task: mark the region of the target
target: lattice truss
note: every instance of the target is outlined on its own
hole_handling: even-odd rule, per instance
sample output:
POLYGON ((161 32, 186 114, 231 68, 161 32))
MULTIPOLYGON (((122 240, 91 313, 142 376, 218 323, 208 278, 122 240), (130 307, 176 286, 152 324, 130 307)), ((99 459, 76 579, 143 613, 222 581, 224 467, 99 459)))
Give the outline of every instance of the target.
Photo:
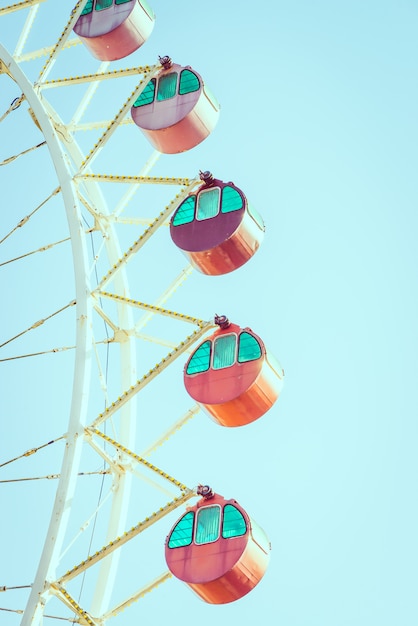
POLYGON ((138 582, 125 598, 111 593, 118 580, 117 565, 125 567, 134 551, 132 540, 145 530, 150 532, 147 548, 169 528, 153 534, 154 524, 196 495, 196 487, 190 488, 149 461, 149 457, 200 410, 198 406, 173 405, 166 393, 174 376, 180 385, 183 364, 194 343, 213 327, 213 323, 166 307, 169 299, 177 299, 177 290, 192 273, 179 252, 170 248, 167 223, 176 206, 201 182, 199 177, 150 175, 161 163, 158 152, 153 152, 138 169, 138 155, 148 145, 129 117, 131 105, 160 68, 160 64, 121 68, 94 61, 72 32, 85 0, 77 2, 63 31, 56 34, 56 43, 45 46, 41 37, 52 36, 51 30, 35 26, 45 20, 54 25, 56 14, 63 13, 61 2, 28 0, 0 8, 0 22, 20 32, 12 50, 0 47, 0 79, 4 94, 14 95, 0 115, 4 138, 13 136, 13 142, 1 139, 0 173, 10 184, 9 206, 13 197, 17 205, 8 214, 2 237, 2 269, 10 272, 10 286, 16 283, 24 262, 43 278, 30 307, 26 307, 27 321, 15 329, 2 340, 2 364, 30 361, 31 368, 61 368, 63 358, 69 380, 73 379, 72 365, 75 353, 75 380, 69 384, 62 405, 52 398, 59 390, 49 391, 42 410, 42 422, 53 421, 55 433, 59 422, 55 408, 58 404, 64 430, 53 440, 13 456, 37 458, 36 452, 65 444, 62 470, 43 478, 60 478, 52 520, 22 623, 38 623, 44 611, 81 624, 102 624, 171 576, 168 571, 154 572, 153 557, 136 570, 138 582), (33 206, 22 205, 17 178, 20 166, 25 172, 26 184, 32 185, 33 206), (61 212, 64 205, 71 233, 62 235, 61 212), (96 487, 78 486, 88 475, 95 475, 96 487), (41 283, 54 308, 47 311, 41 283), (75 326, 76 334, 65 344, 58 343, 61 334, 71 337, 75 326), (147 386, 158 377, 159 382, 152 395, 147 386), (142 450, 138 453, 137 423, 141 431, 142 450), (51 597, 56 597, 71 611, 67 611, 51 597), (72 255, 75 269, 68 264, 72 255))

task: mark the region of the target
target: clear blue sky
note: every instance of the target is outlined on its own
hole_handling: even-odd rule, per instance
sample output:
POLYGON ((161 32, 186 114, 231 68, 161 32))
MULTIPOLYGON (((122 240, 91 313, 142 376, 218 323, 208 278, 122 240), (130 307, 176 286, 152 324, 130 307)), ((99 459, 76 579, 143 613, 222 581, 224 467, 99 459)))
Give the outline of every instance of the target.
MULTIPOLYGON (((173 299, 172 308, 207 320, 221 312, 259 334, 284 367, 286 376, 283 394, 267 415, 248 427, 226 431, 200 415, 150 460, 190 486, 206 481, 226 497, 235 497, 267 532, 273 545, 270 567, 260 585, 242 601, 223 607, 206 606, 178 581, 170 581, 115 620, 122 626, 136 620, 178 626, 186 622, 277 626, 412 626, 416 624, 417 550, 416 459, 417 423, 417 208, 416 173, 418 137, 416 116, 417 88, 417 4, 411 0, 314 0, 198 3, 187 0, 175 3, 149 0, 158 16, 154 32, 133 63, 155 63, 158 55, 169 54, 175 61, 198 70, 221 103, 221 118, 212 136, 188 154, 161 158, 157 173, 192 177, 205 168, 241 187, 267 223, 265 241, 253 260, 234 274, 213 279, 194 273, 173 299)), ((4 405, 0 442, 0 462, 65 432, 67 414, 58 391, 64 381, 52 372, 43 392, 35 377, 50 360, 1 364, 4 405)), ((28 584, 45 533, 55 485, 0 485, 6 504, 0 523, 4 540, 0 566, 0 586, 28 584)), ((73 290, 59 272, 71 274, 71 267, 50 268, 54 283, 30 279, 30 263, 1 280, 6 294, 1 315, 3 333, 25 308, 28 324, 44 314, 38 291, 52 300, 51 309, 73 298, 73 290)), ((159 415, 177 419, 190 404, 179 382, 157 390, 160 406, 145 395, 146 418, 138 431, 138 453, 151 438, 159 415)), ((19 187, 17 203, 7 193, 3 209, 7 228, 32 209, 55 185, 51 177, 42 193, 19 187)), ((161 559, 167 524, 162 523, 149 552, 133 557, 124 570, 127 588, 135 587, 135 577, 161 559)), ((4 477, 60 471, 54 456, 50 461, 25 460, 4 477)), ((0 161, 30 142, 12 135, 12 125, 0 130, 0 161)), ((158 268, 174 254, 158 244, 152 251, 161 292, 166 288, 158 268)), ((138 275, 135 296, 152 289, 154 275, 148 264, 138 275)), ((0 116, 14 96, 8 81, 0 80, 0 116)), ((139 168, 151 151, 138 133, 138 152, 131 155, 139 168)), ((1 607, 23 608, 23 599, 10 593, 0 596, 1 607)), ((19 624, 18 615, 0 612, 0 625, 19 624)), ((14 36, 0 17, 0 41, 10 42, 14 36)), ((12 170, 35 182, 40 174, 34 169, 12 170)), ((71 378, 72 357, 65 355, 60 362, 71 378)), ((63 1, 62 26, 73 4, 63 1)), ((0 181, 5 181, 11 169, 1 167, 0 181)), ((47 28, 37 34, 50 43, 47 28)), ((40 220, 37 232, 46 233, 40 220)))

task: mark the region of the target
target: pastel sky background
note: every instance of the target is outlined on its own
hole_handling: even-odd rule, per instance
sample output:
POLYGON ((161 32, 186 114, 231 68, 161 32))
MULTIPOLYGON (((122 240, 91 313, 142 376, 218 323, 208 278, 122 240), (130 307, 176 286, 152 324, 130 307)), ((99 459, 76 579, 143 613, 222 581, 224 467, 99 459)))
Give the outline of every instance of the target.
MULTIPOLYGON (((231 275, 214 279, 194 274, 174 297, 174 309, 209 320, 217 312, 258 333, 286 370, 285 384, 281 397, 267 414, 251 426, 226 431, 200 415, 159 451, 154 462, 191 486, 200 482, 210 483, 223 496, 236 498, 266 531, 272 543, 271 564, 258 588, 237 603, 219 607, 207 606, 175 579, 168 582, 121 615, 116 624, 149 623, 179 626, 183 623, 300 626, 415 626, 418 622, 416 597, 418 552, 416 483, 418 338, 416 281, 417 273, 417 31, 418 5, 412 0, 271 0, 261 3, 214 0, 206 2, 149 0, 157 15, 154 33, 137 55, 138 64, 155 63, 162 54, 198 70, 221 103, 221 116, 213 135, 188 154, 162 158, 157 170, 165 175, 194 177, 201 168, 239 186, 264 218, 267 233, 259 251, 247 265, 231 275)), ((53 381, 59 368, 46 356, 1 363, 0 463, 65 432, 68 410, 53 381), (35 378, 41 372, 45 388, 42 392, 35 378)), ((4 505, 1 521, 0 587, 31 584, 48 523, 55 485, 49 482, 46 490, 37 484, 0 484, 4 505)), ((40 288, 43 303, 62 291, 64 304, 73 297, 70 257, 50 282, 28 261, 0 279, 5 297, 0 317, 3 337, 10 337, 17 297, 29 315, 23 326, 46 313, 38 309, 40 288)), ((54 188, 53 180, 46 180, 44 197, 33 190, 41 172, 22 158, 14 166, 0 167, 0 187, 13 175, 33 181, 18 187, 19 203, 13 204, 11 190, 1 198, 2 235, 54 188)), ((59 471, 60 448, 43 467, 35 456, 0 471, 0 479, 59 471)), ((31 143, 8 121, 0 125, 0 161, 31 143)), ((141 269, 143 291, 160 279, 159 269, 178 253, 156 244, 152 248, 157 279, 151 262, 141 269)), ((165 398, 164 410, 177 419, 187 402, 180 380, 156 391, 165 398)), ((124 570, 127 583, 161 557, 168 526, 162 522, 161 546, 153 545, 156 556, 139 557, 124 570)), ((0 608, 23 609, 26 591, 0 594, 0 608)), ((0 80, 0 116, 18 94, 9 81, 0 80)), ((139 433, 138 451, 144 446, 159 413, 149 410, 139 433)), ((57 0, 53 19, 65 24, 73 3, 57 0)), ((12 47, 16 34, 0 17, 0 42, 12 47)), ((0 610, 0 626, 20 624, 20 615, 0 610)), ((138 133, 138 165, 149 156, 150 148, 138 133)), ((72 355, 64 363, 67 393, 71 391, 72 355)), ((38 27, 37 35, 49 45, 48 28, 38 27)))

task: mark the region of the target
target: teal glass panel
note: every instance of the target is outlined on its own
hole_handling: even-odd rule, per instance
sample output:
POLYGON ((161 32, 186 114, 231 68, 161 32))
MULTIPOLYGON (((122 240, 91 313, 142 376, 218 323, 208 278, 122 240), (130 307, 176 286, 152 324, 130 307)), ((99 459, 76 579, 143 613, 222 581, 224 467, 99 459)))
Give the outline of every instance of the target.
POLYGON ((203 220, 211 218, 217 215, 219 211, 220 189, 217 187, 199 193, 197 198, 197 211, 196 216, 198 220, 203 220))
POLYGON ((213 369, 219 369, 231 366, 235 362, 236 342, 236 337, 235 333, 230 335, 221 336, 216 338, 214 344, 213 369))
POLYGON ((199 509, 197 515, 195 537, 195 544, 203 544, 215 541, 219 537, 220 515, 220 506, 210 506, 199 509))
POLYGON ((234 506, 227 503, 224 508, 223 516, 222 533, 222 537, 227 538, 241 536, 245 534, 247 530, 245 519, 241 512, 234 506))
POLYGON ((192 222, 194 218, 196 200, 196 196, 189 196, 184 202, 180 204, 175 213, 172 222, 173 226, 176 226, 192 222))
POLYGON ((132 2, 132 0, 116 0, 115 3, 117 5, 125 4, 129 2, 132 2))
POLYGON ((241 196, 236 189, 230 186, 223 187, 222 195, 221 208, 221 212, 224 213, 240 210, 243 206, 243 201, 241 196))
POLYGON ((260 229, 264 231, 265 229, 264 223, 262 218, 260 214, 249 204, 248 205, 248 211, 249 215, 253 218, 256 223, 260 228, 260 229))
POLYGON ((85 15, 91 13, 93 9, 93 0, 88 0, 86 3, 84 8, 82 12, 81 11, 81 15, 85 15))
POLYGON ((168 74, 160 76, 158 84, 157 97, 157 101, 163 101, 172 98, 176 95, 177 81, 177 75, 176 71, 168 74))
POLYGON ((97 11, 103 10, 108 8, 112 6, 113 4, 113 0, 96 0, 95 9, 97 11))
POLYGON ((138 107, 146 105, 152 103, 154 99, 155 93, 155 89, 156 81, 154 77, 146 86, 133 105, 134 107, 138 107))
POLYGON ((209 339, 200 345, 192 356, 187 366, 186 374, 193 374, 206 371, 209 369, 210 362, 211 342, 209 339))
POLYGON ((200 90, 200 82, 197 76, 191 71, 186 69, 180 73, 180 77, 179 94, 182 95, 200 90))
POLYGON ((254 336, 246 332, 242 332, 239 337, 238 360, 240 363, 249 361, 256 360, 261 357, 262 352, 260 344, 254 336))
POLYGON ((168 542, 168 548, 175 548, 190 545, 192 542, 194 515, 193 511, 188 511, 179 521, 173 529, 170 535, 168 542))

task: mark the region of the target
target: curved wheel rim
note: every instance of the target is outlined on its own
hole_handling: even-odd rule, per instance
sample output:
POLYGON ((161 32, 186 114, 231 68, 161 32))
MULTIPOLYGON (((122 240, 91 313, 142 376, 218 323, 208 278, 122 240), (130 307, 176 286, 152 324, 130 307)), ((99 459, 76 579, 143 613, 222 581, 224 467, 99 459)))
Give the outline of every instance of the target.
POLYGON ((79 467, 84 428, 86 420, 91 348, 91 304, 85 238, 84 233, 80 226, 81 222, 79 204, 72 177, 67 167, 62 150, 55 131, 48 116, 43 108, 33 87, 9 53, 0 44, 0 57, 7 66, 13 78, 19 86, 35 114, 53 159, 63 197, 71 238, 73 253, 76 290, 76 314, 77 320, 75 370, 72 401, 66 441, 67 441, 58 489, 45 545, 25 615, 22 623, 37 623, 36 614, 41 608, 44 601, 42 596, 45 591, 45 581, 54 577, 58 555, 61 549, 77 474, 79 467))

